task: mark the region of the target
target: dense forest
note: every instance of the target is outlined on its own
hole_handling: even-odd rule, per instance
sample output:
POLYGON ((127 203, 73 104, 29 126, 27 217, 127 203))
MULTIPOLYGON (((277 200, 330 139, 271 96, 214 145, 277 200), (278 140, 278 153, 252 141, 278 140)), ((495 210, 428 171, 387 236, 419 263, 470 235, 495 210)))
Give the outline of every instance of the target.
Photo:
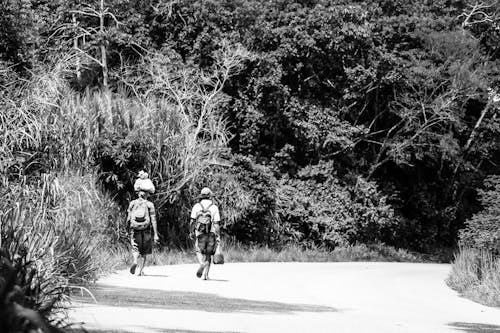
POLYGON ((1 173, 9 182, 36 178, 55 170, 97 170, 98 180, 122 207, 129 200, 135 173, 141 168, 147 169, 160 190, 153 200, 160 209, 160 226, 165 242, 181 244, 186 235, 186 212, 202 183, 213 186, 223 211, 226 232, 243 242, 277 244, 290 241, 334 247, 351 243, 379 241, 420 251, 455 246, 466 219, 483 208, 477 195, 485 180, 498 183, 500 155, 499 97, 500 17, 498 4, 461 1, 191 1, 105 1, 3 1, 1 5, 2 142, 1 173))
MULTIPOLYGON (((134 194, 132 185, 139 170, 146 169, 158 189, 151 199, 157 207, 162 245, 172 249, 189 249, 188 214, 202 186, 211 186, 222 212, 224 237, 240 244, 278 248, 293 244, 304 249, 320 248, 329 250, 356 244, 383 244, 422 253, 449 252, 461 246, 485 250, 494 256, 500 253, 500 5, 497 1, 446 0, 428 1, 392 0, 187 0, 155 1, 94 0, 82 1, 4 0, 0 2, 0 196, 1 251, 3 272, 0 302, 16 307, 3 298, 11 287, 27 307, 48 312, 65 297, 64 286, 94 279, 108 260, 103 251, 126 244, 125 207, 134 194)), ((0 321, 1 330, 10 327, 7 321, 0 321)))
POLYGON ((380 241, 421 251, 456 246, 457 236, 466 219, 482 209, 477 195, 485 179, 500 172, 498 97, 500 31, 498 5, 463 1, 379 1, 372 1, 20 1, 1 2, 2 128, 16 137, 4 136, 1 171, 11 180, 25 176, 32 177, 62 168, 97 169, 100 181, 122 206, 129 200, 135 172, 142 167, 149 170, 160 191, 153 200, 160 207, 161 229, 166 241, 178 243, 185 235, 186 211, 201 184, 212 184, 224 211, 227 232, 243 242, 271 243, 289 241, 337 246, 355 242, 380 241), (63 124, 49 130, 46 124, 32 130, 32 116, 63 124), (20 108, 26 113, 26 119, 18 119, 20 108), (28 131, 38 131, 36 139, 28 131))

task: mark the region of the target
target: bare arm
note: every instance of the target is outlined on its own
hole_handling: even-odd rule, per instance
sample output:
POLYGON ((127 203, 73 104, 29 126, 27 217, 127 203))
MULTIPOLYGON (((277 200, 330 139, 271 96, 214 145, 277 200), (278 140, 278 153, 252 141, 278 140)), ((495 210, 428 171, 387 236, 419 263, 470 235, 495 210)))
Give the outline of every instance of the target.
POLYGON ((156 215, 155 209, 153 204, 151 203, 148 208, 149 208, 149 210, 150 220, 153 227, 154 237, 155 241, 157 241, 159 240, 156 215))
POLYGON ((127 210, 126 227, 127 233, 130 228, 131 218, 131 213, 133 206, 133 202, 130 202, 127 210))
POLYGON ((196 222, 196 210, 197 204, 195 204, 192 209, 191 212, 190 216, 189 229, 189 237, 193 239, 194 239, 195 234, 196 222))
POLYGON ((221 220, 219 208, 216 205, 216 211, 214 215, 214 222, 213 220, 214 227, 214 231, 216 236, 217 242, 220 242, 220 226, 221 220))
POLYGON ((216 222, 214 222, 214 231, 216 236, 217 242, 220 242, 220 221, 216 222))
POLYGON ((189 229, 189 235, 192 239, 194 237, 196 224, 196 220, 194 218, 190 218, 189 229))

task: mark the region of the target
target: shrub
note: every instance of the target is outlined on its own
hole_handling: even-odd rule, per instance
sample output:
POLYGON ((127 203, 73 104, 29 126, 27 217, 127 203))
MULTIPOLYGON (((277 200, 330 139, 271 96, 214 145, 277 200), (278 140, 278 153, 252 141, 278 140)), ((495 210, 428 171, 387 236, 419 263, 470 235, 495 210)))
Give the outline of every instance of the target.
POLYGON ((154 151, 152 144, 145 135, 141 135, 140 130, 136 130, 128 133, 110 130, 112 131, 101 134, 96 140, 93 147, 93 163, 97 168, 99 181, 108 192, 115 194, 119 202, 125 207, 130 198, 130 193, 133 193, 133 182, 137 175, 137 171, 141 170, 150 164, 151 156, 154 151))
POLYGON ((54 262, 58 269, 57 273, 67 279, 71 283, 79 284, 94 280, 101 269, 95 259, 103 243, 109 245, 119 243, 125 236, 123 225, 125 219, 123 214, 111 198, 101 194, 100 190, 95 184, 95 176, 91 175, 81 176, 77 173, 69 174, 57 176, 46 173, 38 183, 12 183, 0 193, 4 199, 1 211, 9 211, 14 207, 36 221, 36 226, 41 228, 40 235, 50 234, 53 239, 50 251, 58 255, 54 262))
POLYGON ((233 164, 229 172, 233 175, 247 199, 245 203, 244 207, 240 207, 239 218, 228 224, 227 228, 229 233, 235 236, 237 240, 247 243, 254 242, 271 244, 278 240, 274 224, 274 215, 276 204, 276 181, 270 169, 262 165, 257 164, 249 158, 237 154, 233 159, 233 164))
MULTIPOLYGON (((51 323, 51 320, 46 318, 32 307, 33 290, 41 290, 39 277, 35 278, 37 271, 32 268, 33 262, 27 264, 25 258, 19 259, 15 265, 9 259, 10 255, 1 249, 0 254, 0 329, 2 332, 23 333, 39 332, 39 331, 51 333, 63 331, 54 326, 59 323, 51 323), (22 266, 18 262, 24 262, 22 266), (28 270, 30 274, 26 276, 28 270)), ((58 299, 57 295, 54 295, 54 302, 58 299)))
POLYGON ((358 242, 372 242, 381 240, 384 231, 390 228, 393 222, 393 210, 386 202, 386 197, 380 194, 373 182, 369 182, 359 177, 354 185, 342 184, 339 179, 333 176, 331 163, 321 163, 317 165, 305 167, 299 171, 296 178, 285 177, 281 179, 277 192, 277 211, 283 231, 282 235, 285 241, 298 241, 304 243, 324 244, 329 247, 344 246, 358 242))
POLYGON ((176 239, 180 244, 184 243, 188 248, 191 244, 191 241, 187 239, 188 233, 189 215, 193 205, 200 199, 199 195, 201 188, 206 186, 212 189, 214 193, 214 200, 219 208, 222 220, 222 228, 225 233, 230 232, 233 236, 233 228, 245 218, 251 206, 255 204, 255 199, 252 192, 247 189, 242 180, 234 170, 239 167, 236 165, 232 167, 224 166, 214 166, 210 168, 182 192, 182 199, 178 200, 166 209, 168 216, 166 219, 169 226, 168 234, 170 239, 176 239))
POLYGON ((483 207, 482 211, 474 215, 471 219, 467 221, 464 229, 460 231, 459 237, 461 246, 470 247, 488 251, 498 255, 500 254, 500 176, 490 176, 485 179, 484 184, 484 189, 479 191, 481 203, 483 207))
POLYGON ((193 180, 191 184, 178 194, 178 199, 168 206, 166 210, 166 219, 169 226, 168 232, 169 238, 176 238, 189 247, 191 243, 187 238, 188 234, 189 214, 193 205, 199 200, 199 194, 202 187, 207 186, 211 188, 214 193, 214 199, 220 210, 221 214, 223 232, 228 236, 245 243, 266 243, 273 242, 275 237, 274 220, 273 215, 275 203, 275 180, 269 169, 256 163, 249 158, 238 155, 234 155, 229 161, 229 166, 215 166, 208 168, 205 173, 193 180))
POLYGON ((69 279, 61 275, 60 263, 67 254, 54 252, 54 247, 57 242, 57 238, 53 228, 39 220, 29 218, 22 210, 11 210, 1 218, 0 278, 0 297, 1 307, 0 326, 2 332, 20 332, 27 331, 30 326, 43 329, 51 326, 48 322, 54 320, 54 315, 61 310, 61 302, 67 299, 65 292, 69 283, 69 279))
POLYGON ((0 205, 0 305, 0 332, 27 332, 31 329, 40 329, 46 332, 58 332, 56 318, 61 319, 62 304, 67 300, 68 288, 94 281, 100 273, 109 272, 109 262, 103 260, 103 246, 111 248, 122 240, 124 230, 120 226, 124 216, 112 199, 102 193, 96 185, 96 176, 91 174, 68 173, 61 175, 45 174, 36 182, 10 182, 7 187, 0 188, 0 194, 3 199, 0 205))
POLYGON ((453 263, 451 272, 447 280, 449 286, 471 299, 484 304, 492 306, 500 306, 500 258, 488 251, 464 247, 455 255, 455 259, 453 263))

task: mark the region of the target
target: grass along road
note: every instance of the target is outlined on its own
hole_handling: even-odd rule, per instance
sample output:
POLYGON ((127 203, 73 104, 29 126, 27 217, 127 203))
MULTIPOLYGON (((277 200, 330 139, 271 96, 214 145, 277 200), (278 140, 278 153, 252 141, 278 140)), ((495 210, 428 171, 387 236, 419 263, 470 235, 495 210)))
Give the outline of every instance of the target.
POLYGON ((74 322, 85 322, 85 327, 91 332, 311 332, 500 332, 500 309, 486 307, 463 298, 444 284, 451 266, 443 264, 431 264, 356 262, 352 263, 229 263, 222 266, 213 266, 210 281, 202 281, 195 277, 196 264, 147 267, 143 277, 133 276, 127 271, 120 271, 101 280, 92 290, 99 303, 95 304, 89 299, 76 299, 69 318, 74 322))

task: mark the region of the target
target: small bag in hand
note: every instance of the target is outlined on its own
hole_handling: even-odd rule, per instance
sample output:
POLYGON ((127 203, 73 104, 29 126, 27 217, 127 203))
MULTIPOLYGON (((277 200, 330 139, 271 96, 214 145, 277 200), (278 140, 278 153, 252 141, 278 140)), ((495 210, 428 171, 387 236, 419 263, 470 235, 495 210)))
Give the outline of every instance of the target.
POLYGON ((224 264, 224 257, 222 253, 220 243, 218 243, 216 249, 213 259, 213 263, 216 264, 224 264))

